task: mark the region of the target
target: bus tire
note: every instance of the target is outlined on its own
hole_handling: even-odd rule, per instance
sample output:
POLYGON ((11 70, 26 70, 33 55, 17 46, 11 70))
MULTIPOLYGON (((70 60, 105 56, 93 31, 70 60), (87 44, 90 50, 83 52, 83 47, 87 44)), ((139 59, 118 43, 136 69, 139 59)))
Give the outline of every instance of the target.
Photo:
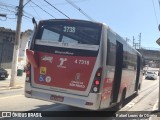
POLYGON ((124 89, 122 93, 120 101, 118 105, 118 110, 119 110, 123 107, 125 102, 126 90, 124 89))

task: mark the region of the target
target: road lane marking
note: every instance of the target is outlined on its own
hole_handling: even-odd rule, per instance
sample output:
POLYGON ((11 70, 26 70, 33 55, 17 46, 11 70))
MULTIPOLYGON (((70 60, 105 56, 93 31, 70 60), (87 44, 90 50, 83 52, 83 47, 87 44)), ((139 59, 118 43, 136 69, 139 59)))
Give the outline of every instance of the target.
POLYGON ((1 97, 0 98, 0 99, 4 99, 14 97, 21 96, 25 96, 23 95, 13 95, 13 96, 1 97))
MULTIPOLYGON (((157 110, 158 100, 158 98, 152 109, 152 111, 153 111, 157 110)), ((149 117, 149 120, 152 120, 153 117, 149 117)))
POLYGON ((152 111, 156 110, 158 104, 158 100, 157 100, 153 107, 152 111))

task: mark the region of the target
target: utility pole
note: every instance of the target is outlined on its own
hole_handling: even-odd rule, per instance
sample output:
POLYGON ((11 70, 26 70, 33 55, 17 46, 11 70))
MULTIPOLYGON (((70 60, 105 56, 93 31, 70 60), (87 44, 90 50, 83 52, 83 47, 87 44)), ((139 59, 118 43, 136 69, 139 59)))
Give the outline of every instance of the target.
POLYGON ((139 35, 139 49, 141 49, 141 32, 139 35))
POLYGON ((15 82, 17 74, 17 65, 18 61, 19 49, 20 33, 21 33, 21 26, 23 11, 23 0, 19 0, 18 12, 18 16, 17 23, 16 32, 14 46, 13 58, 12 63, 12 69, 11 74, 10 87, 11 87, 15 86, 15 82))
MULTIPOLYGON (((160 62, 159 64, 159 90, 158 97, 159 95, 158 106, 158 111, 160 111, 160 62)), ((156 42, 160 47, 160 37, 156 42)), ((158 27, 158 28, 160 32, 160 23, 158 27)))
POLYGON ((135 48, 135 39, 133 35, 133 48, 135 48))
POLYGON ((139 35, 139 41, 137 42, 135 42, 135 39, 133 35, 133 47, 136 49, 141 49, 141 32, 139 35))

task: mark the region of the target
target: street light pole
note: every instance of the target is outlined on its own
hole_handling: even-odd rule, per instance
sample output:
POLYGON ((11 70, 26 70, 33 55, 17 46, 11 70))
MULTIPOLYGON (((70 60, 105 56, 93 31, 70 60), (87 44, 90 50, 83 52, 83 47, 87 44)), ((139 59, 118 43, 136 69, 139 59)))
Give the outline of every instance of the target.
POLYGON ((17 73, 17 65, 18 61, 19 49, 20 33, 21 33, 21 26, 23 11, 23 0, 19 0, 18 12, 18 16, 17 23, 16 32, 14 46, 13 58, 12 63, 12 69, 11 74, 10 87, 16 86, 15 85, 15 81, 17 73))

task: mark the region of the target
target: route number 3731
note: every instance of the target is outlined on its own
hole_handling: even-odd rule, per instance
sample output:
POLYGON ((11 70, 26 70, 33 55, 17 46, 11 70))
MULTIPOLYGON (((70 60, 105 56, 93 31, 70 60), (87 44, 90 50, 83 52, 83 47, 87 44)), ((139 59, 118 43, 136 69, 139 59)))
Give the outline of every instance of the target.
POLYGON ((78 64, 85 65, 89 65, 89 60, 77 60, 76 58, 75 63, 78 64))

